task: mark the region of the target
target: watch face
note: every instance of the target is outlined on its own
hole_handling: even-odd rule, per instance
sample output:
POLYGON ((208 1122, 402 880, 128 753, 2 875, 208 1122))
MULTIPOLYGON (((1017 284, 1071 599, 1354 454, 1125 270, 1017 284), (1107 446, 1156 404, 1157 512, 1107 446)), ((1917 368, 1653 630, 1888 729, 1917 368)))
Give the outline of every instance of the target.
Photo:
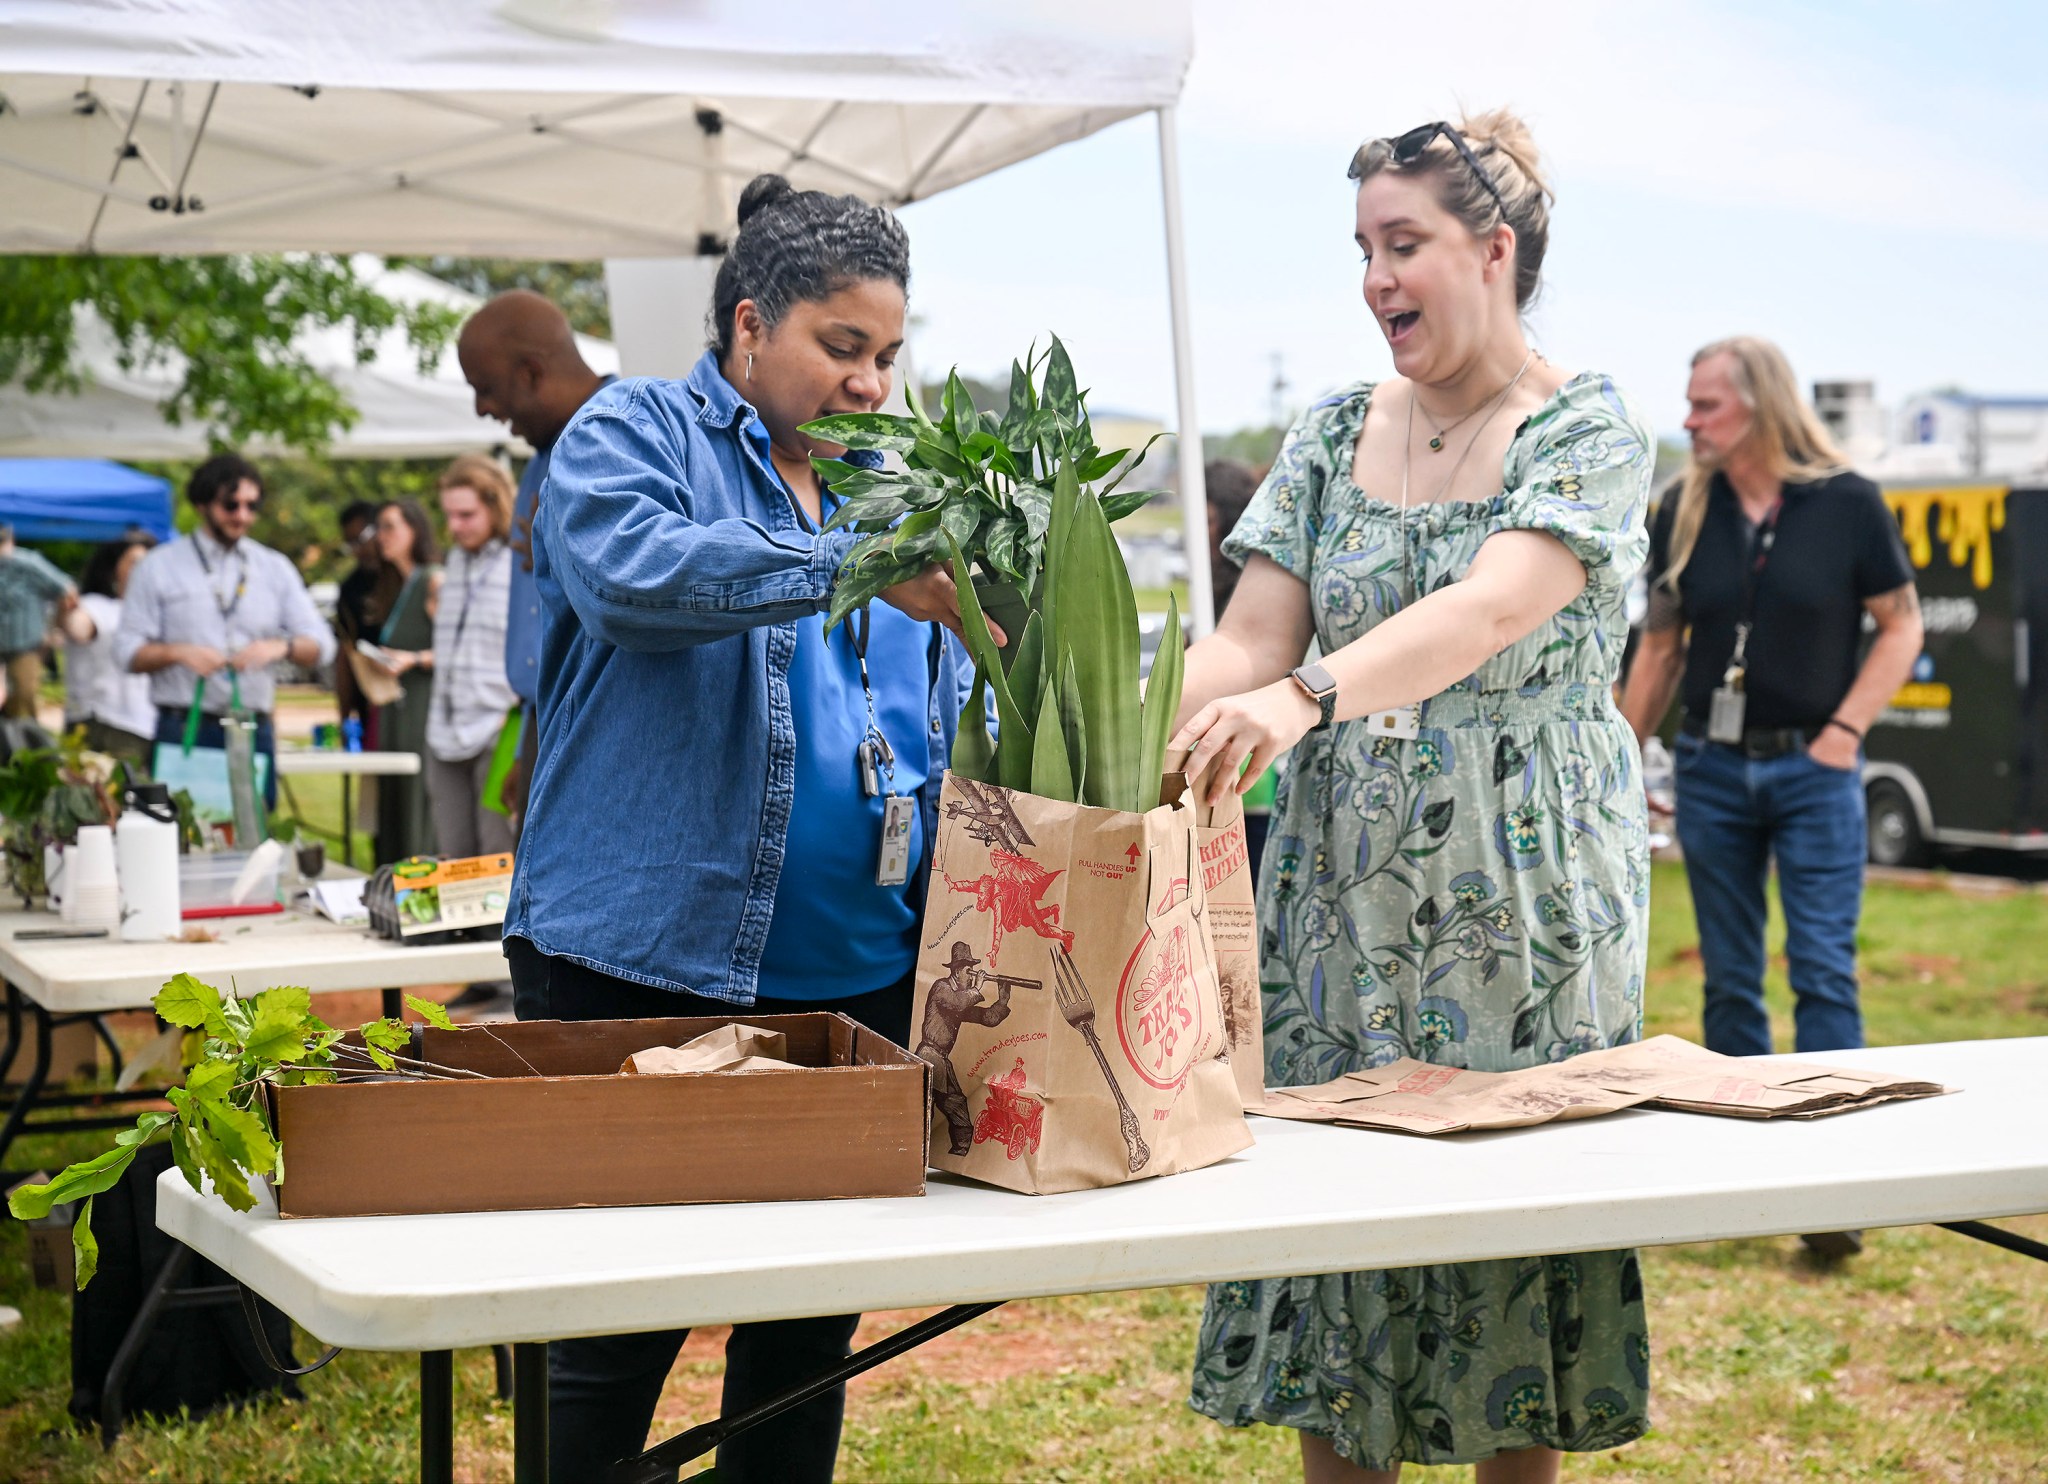
POLYGON ((1299 667, 1294 673, 1311 692, 1319 696, 1336 690, 1336 683, 1333 676, 1319 663, 1312 662, 1299 667))

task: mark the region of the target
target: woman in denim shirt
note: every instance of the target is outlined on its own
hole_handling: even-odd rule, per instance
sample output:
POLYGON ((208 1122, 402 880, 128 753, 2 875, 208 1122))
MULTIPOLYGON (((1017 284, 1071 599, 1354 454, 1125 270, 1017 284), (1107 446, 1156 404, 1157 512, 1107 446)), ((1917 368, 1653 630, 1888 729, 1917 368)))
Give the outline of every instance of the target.
MULTIPOLYGON (((937 791, 971 673, 957 639, 958 607, 950 576, 932 567, 827 636, 822 618, 852 533, 821 531, 837 502, 810 462, 847 453, 797 431, 806 420, 883 406, 904 334, 907 238, 888 211, 761 176, 741 196, 738 233, 715 284, 710 348, 684 380, 624 379, 595 393, 556 442, 533 536, 543 624, 537 759, 505 935, 520 1019, 590 1019, 837 1010, 906 1045, 927 842, 933 838, 937 791), (907 868, 877 884, 883 821, 892 794, 913 822, 907 868), (872 728, 889 746, 870 793, 859 757, 872 728)), ((550 1454, 555 1478, 587 1478, 640 1449, 684 1331, 556 1342, 550 1358, 550 1454)), ((846 1356, 858 1315, 736 1326, 727 1346, 724 1412, 739 1412, 846 1356)), ((843 1388, 732 1440, 717 1452, 721 1479, 830 1480, 843 1410, 843 1388)))

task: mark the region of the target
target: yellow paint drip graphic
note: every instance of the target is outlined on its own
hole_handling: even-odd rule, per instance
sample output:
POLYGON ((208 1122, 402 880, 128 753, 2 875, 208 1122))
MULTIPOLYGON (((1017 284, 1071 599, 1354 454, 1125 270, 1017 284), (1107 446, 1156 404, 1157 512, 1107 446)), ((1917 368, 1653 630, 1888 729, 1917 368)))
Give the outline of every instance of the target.
POLYGON ((1936 541, 1946 546, 1950 565, 1970 568, 1973 585, 1979 589, 1989 588, 1993 574, 1991 536, 2005 526, 2007 489, 2001 485, 1939 489, 1884 490, 1884 498, 1898 518, 1908 553, 1916 569, 1929 567, 1936 541))

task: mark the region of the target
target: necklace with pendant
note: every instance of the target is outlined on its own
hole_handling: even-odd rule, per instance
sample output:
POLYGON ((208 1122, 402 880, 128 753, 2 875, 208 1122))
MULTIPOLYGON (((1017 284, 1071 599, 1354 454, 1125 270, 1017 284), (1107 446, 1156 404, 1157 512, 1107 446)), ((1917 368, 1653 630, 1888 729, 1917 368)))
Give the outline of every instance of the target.
MULTIPOLYGON (((1432 414, 1423 408, 1423 415, 1435 432, 1426 444, 1430 452, 1442 451, 1446 443, 1447 435, 1479 413, 1489 403, 1483 402, 1443 427, 1436 425, 1432 414)), ((1533 349, 1509 385, 1509 389, 1520 380, 1535 356, 1533 349)))

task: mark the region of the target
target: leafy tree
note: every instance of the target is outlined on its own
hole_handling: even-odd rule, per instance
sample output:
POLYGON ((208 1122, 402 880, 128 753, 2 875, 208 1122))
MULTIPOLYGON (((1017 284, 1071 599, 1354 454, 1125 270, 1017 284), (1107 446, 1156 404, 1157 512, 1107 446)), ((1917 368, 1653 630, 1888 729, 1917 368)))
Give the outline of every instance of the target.
POLYGON ((234 444, 265 436, 314 451, 334 432, 354 425, 359 413, 293 344, 306 330, 347 327, 358 361, 368 361, 380 335, 402 327, 425 369, 443 352, 459 323, 459 315, 442 305, 395 305, 374 291, 342 256, 293 254, 222 257, 0 257, 0 384, 19 378, 30 391, 74 390, 82 386, 78 309, 92 310, 114 339, 117 364, 129 372, 177 360, 183 377, 162 410, 171 424, 199 423, 217 443, 234 444))
POLYGON ((562 309, 576 332, 610 339, 609 299, 601 261, 526 260, 443 256, 387 258, 390 267, 410 266, 485 299, 510 289, 526 289, 543 295, 562 309))

